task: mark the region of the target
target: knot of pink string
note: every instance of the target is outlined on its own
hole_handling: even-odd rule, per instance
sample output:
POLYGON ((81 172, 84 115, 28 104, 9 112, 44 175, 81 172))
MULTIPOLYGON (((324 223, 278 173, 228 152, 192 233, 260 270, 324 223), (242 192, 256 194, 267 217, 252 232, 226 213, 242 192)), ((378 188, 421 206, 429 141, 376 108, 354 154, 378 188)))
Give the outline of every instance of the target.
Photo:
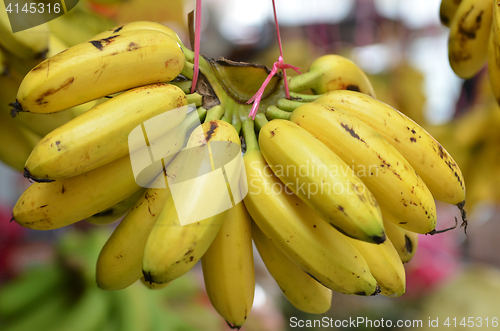
POLYGON ((283 70, 283 77, 285 86, 286 96, 288 99, 290 98, 288 86, 288 82, 286 78, 286 74, 284 70, 287 69, 292 69, 300 74, 300 68, 289 64, 284 63, 282 55, 280 55, 277 62, 274 63, 271 71, 262 85, 255 95, 247 101, 247 105, 248 104, 253 102, 253 105, 249 115, 254 120, 257 112, 265 89, 273 77, 279 69, 283 70))

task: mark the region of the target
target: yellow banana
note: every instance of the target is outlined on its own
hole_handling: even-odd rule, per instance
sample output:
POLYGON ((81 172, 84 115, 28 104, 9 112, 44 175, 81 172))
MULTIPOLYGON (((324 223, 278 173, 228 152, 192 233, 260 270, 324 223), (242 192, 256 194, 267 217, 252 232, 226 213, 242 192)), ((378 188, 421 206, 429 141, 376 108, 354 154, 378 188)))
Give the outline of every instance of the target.
MULTIPOLYGON (((184 212, 194 215, 207 207, 204 203, 205 195, 209 194, 220 199, 215 204, 219 207, 222 203, 224 195, 222 191, 226 187, 216 187, 207 175, 195 178, 197 191, 189 196, 183 204, 182 209, 177 210, 172 196, 168 198, 149 237, 144 251, 143 272, 146 281, 157 283, 169 282, 181 276, 190 270, 204 254, 214 239, 222 224, 227 211, 223 212, 193 223, 181 225, 179 213, 184 212)), ((219 120, 206 122, 194 130, 187 145, 189 150, 184 158, 181 152, 167 168, 167 175, 175 184, 177 180, 182 183, 183 171, 189 172, 193 170, 196 172, 206 170, 208 160, 208 167, 214 171, 213 159, 207 150, 216 146, 217 141, 232 142, 224 145, 217 153, 234 151, 231 146, 240 142, 237 132, 230 124, 219 120)))
POLYGON ((300 92, 311 88, 315 94, 322 94, 334 90, 352 90, 368 94, 375 97, 375 92, 370 82, 364 72, 352 61, 342 56, 330 54, 320 57, 313 62, 307 72, 301 75, 295 76, 290 79, 289 86, 290 91, 296 92, 300 92))
POLYGON ((242 126, 247 148, 244 159, 248 185, 248 193, 244 199, 245 205, 252 218, 265 235, 292 261, 309 275, 328 288, 342 293, 364 295, 371 295, 377 293, 377 284, 370 272, 366 261, 361 255, 347 240, 342 234, 323 220, 300 199, 288 190, 283 184, 271 171, 265 161, 259 149, 251 121, 244 121, 242 126))
MULTIPOLYGON (((165 203, 171 195, 169 188, 149 188, 143 195, 120 223, 103 247, 97 260, 96 277, 97 283, 100 288, 106 290, 119 290, 128 287, 142 277, 142 264, 145 246, 151 231, 154 226, 165 203)), ((156 179, 165 181, 164 175, 162 174, 156 179)))
POLYGON ((462 0, 441 0, 440 9, 439 13, 440 19, 443 25, 450 27, 451 22, 455 16, 458 7, 462 0))
POLYGON ((4 55, 4 51, 0 48, 0 76, 4 75, 8 73, 8 66, 7 61, 8 63, 5 53, 4 55))
POLYGON ((125 92, 99 105, 49 133, 35 148, 26 163, 26 170, 29 177, 39 179, 55 179, 72 177, 97 168, 127 154, 135 149, 128 141, 130 135, 136 131, 144 141, 142 128, 134 129, 138 126, 144 125, 149 140, 153 140, 161 136, 182 122, 187 114, 187 98, 180 88, 169 84, 160 83, 140 87, 125 92))
POLYGON ((400 258, 396 250, 388 237, 382 244, 368 243, 347 237, 348 241, 358 250, 365 259, 370 269, 371 273, 377 281, 377 283, 381 290, 381 295, 398 297, 404 294, 406 289, 406 283, 405 270, 400 258))
POLYGON ((402 262, 405 263, 409 262, 412 258, 417 250, 418 244, 418 234, 414 232, 408 231, 397 225, 393 221, 389 221, 384 218, 384 225, 387 237, 388 237, 395 248, 402 262))
MULTIPOLYGON (((154 181, 123 219, 103 247, 98 259, 96 273, 97 283, 100 288, 108 290, 116 290, 125 288, 137 281, 142 275, 142 269, 145 246, 151 231, 157 220, 165 204, 172 197, 163 171, 154 181)), ((183 146, 186 132, 198 123, 204 112, 190 113, 185 122, 181 125, 182 131, 178 127, 170 132, 176 134, 170 137, 167 133, 167 139, 173 146, 171 152, 179 152, 183 146)), ((164 158, 164 164, 167 165, 173 157, 174 153, 164 158)))
POLYGON ((371 127, 358 118, 340 109, 317 103, 309 103, 296 108, 293 112, 290 120, 311 133, 352 168, 352 172, 363 180, 363 182, 376 199, 383 211, 391 213, 394 217, 406 221, 401 226, 412 231, 425 234, 435 229, 436 223, 436 208, 433 197, 424 183, 405 159, 392 145, 371 127))
POLYGON ((88 222, 95 225, 107 225, 112 223, 118 220, 127 214, 127 213, 144 194, 146 189, 141 189, 114 205, 108 208, 85 219, 88 222))
POLYGON ((3 2, 0 6, 0 45, 9 52, 20 58, 25 59, 43 58, 48 49, 49 28, 45 25, 41 25, 25 30, 13 33, 11 28, 9 18, 3 2))
POLYGON ((450 32, 448 42, 448 55, 450 64, 454 72, 461 78, 471 78, 482 68, 486 61, 488 48, 489 36, 491 29, 493 6, 496 2, 489 0, 462 0, 458 7, 454 17, 450 24, 450 32))
POLYGON ((165 34, 157 31, 146 30, 123 32, 106 39, 94 40, 76 45, 44 61, 31 70, 22 81, 17 96, 18 110, 40 113, 50 113, 59 111, 111 94, 138 86, 170 81, 180 73, 184 66, 184 55, 177 41, 165 34))
POLYGON ((77 222, 95 214, 113 205, 126 198, 141 188, 136 183, 130 164, 130 159, 127 155, 104 166, 78 176, 46 183, 35 183, 29 186, 19 199, 13 210, 13 218, 21 225, 32 229, 43 230, 49 230, 59 228, 77 222))
POLYGON ((180 39, 177 34, 174 30, 162 24, 156 22, 146 21, 135 21, 131 22, 117 26, 102 32, 93 37, 92 39, 103 39, 108 38, 114 35, 128 31, 145 30, 150 30, 162 32, 176 40, 182 45, 180 39))
POLYGON ((488 72, 490 84, 493 93, 498 104, 500 104, 500 7, 496 5, 493 6, 492 29, 490 33, 487 62, 488 60, 488 72))
POLYGON ((360 179, 356 176, 345 162, 310 133, 296 124, 285 120, 272 120, 261 129, 259 136, 259 143, 264 157, 275 175, 293 192, 312 209, 316 212, 327 222, 347 235, 362 240, 378 243, 384 242, 385 236, 382 221, 382 216, 376 199, 360 179))
POLYGON ((252 242, 252 221, 242 201, 229 210, 219 231, 208 249, 201 259, 205 285, 208 296, 214 308, 232 328, 239 328, 244 324, 250 313, 253 303, 255 288, 255 277, 252 242))
POLYGON ((299 267, 283 254, 273 243, 270 239, 265 236, 255 223, 252 224, 252 233, 253 239, 261 257, 265 264, 268 271, 275 280, 285 296, 293 306, 302 311, 313 314, 323 314, 331 308, 332 291, 319 283, 307 274, 299 267))
POLYGON ((440 144, 422 128, 408 117, 386 104, 361 93, 349 91, 332 91, 319 98, 315 102, 341 109, 359 118, 371 126, 389 142, 393 145, 396 149, 408 162, 423 180, 435 199, 449 203, 463 205, 465 198, 465 184, 460 169, 454 160, 440 144))
MULTIPOLYGON (((136 177, 132 168, 130 155, 126 155, 104 166, 80 175, 47 183, 34 183, 23 193, 14 207, 13 214, 17 222, 25 227, 42 230, 48 230, 62 227, 84 219, 116 204, 132 194, 141 188, 140 184, 145 187, 162 171, 162 167, 150 167, 147 171, 143 171, 136 177)), ((191 112, 183 123, 163 136, 152 142, 152 147, 158 142, 161 150, 166 156, 159 154, 158 160, 163 159, 163 164, 168 164, 183 147, 186 133, 199 122, 206 112, 202 109, 197 112, 191 112)), ((150 145, 138 150, 139 155, 142 150, 148 153, 150 145)), ((152 164, 157 165, 159 161, 152 164)))

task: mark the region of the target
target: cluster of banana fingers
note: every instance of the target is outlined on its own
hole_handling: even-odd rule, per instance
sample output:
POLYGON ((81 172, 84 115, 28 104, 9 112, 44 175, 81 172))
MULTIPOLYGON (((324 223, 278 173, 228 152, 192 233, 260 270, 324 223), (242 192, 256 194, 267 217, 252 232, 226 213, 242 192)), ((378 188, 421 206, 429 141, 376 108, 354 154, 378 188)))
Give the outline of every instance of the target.
POLYGON ((25 176, 35 181, 20 197, 13 210, 13 219, 22 226, 40 230, 56 229, 86 219, 94 223, 105 224, 123 218, 102 249, 97 262, 96 276, 98 287, 107 290, 122 290, 142 278, 153 287, 160 287, 184 275, 201 259, 207 293, 215 309, 232 327, 241 327, 248 317, 253 304, 255 281, 252 239, 268 269, 290 302, 299 309, 312 313, 323 313, 330 308, 332 290, 347 294, 400 296, 405 292, 404 262, 410 261, 417 247, 419 234, 436 233, 436 199, 464 208, 465 188, 460 170, 446 150, 417 124, 396 110, 377 100, 367 76, 352 62, 340 56, 328 55, 315 60, 307 73, 289 79, 292 100, 287 100, 282 76, 274 76, 264 90, 255 120, 248 116, 252 106, 246 103, 259 89, 270 71, 263 66, 199 57, 200 78, 195 93, 185 95, 192 87, 194 53, 183 46, 174 31, 160 24, 149 22, 134 22, 105 31, 87 42, 73 46, 34 67, 21 82, 14 107, 20 112, 51 114, 107 97, 111 97, 45 135, 33 149, 24 166, 25 176), (172 191, 187 176, 181 176, 187 167, 195 169, 207 157, 209 171, 217 170, 216 154, 235 155, 244 150, 247 193, 238 192, 229 184, 221 190, 206 176, 196 177, 197 192, 179 206, 172 191), (179 217, 201 215, 204 208, 223 207, 228 191, 233 196, 230 208, 183 226, 179 217), (133 164, 138 158, 148 170, 137 175, 133 164), (130 144, 130 135, 142 136, 143 144, 130 144), (187 105, 195 103, 197 111, 185 111, 187 105), (314 94, 302 94, 311 89, 314 94), (206 203, 208 194, 212 205, 206 203))
POLYGON ((440 18, 442 23, 446 26, 450 28, 448 43, 448 53, 450 65, 455 73, 460 77, 466 79, 471 78, 479 72, 486 63, 488 64, 488 72, 491 87, 497 101, 500 105, 500 9, 496 1, 484 0, 442 0, 440 8, 440 18))

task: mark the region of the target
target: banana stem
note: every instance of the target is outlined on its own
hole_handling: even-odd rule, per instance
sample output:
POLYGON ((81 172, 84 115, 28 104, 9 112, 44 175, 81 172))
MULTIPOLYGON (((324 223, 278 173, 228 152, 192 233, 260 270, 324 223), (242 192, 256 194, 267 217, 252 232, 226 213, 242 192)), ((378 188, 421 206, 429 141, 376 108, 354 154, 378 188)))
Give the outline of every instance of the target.
POLYGON ((207 114, 207 110, 206 109, 202 107, 198 107, 197 110, 197 112, 200 122, 204 122, 204 118, 205 119, 207 114))
POLYGON ((254 122, 255 121, 248 119, 250 120, 247 120, 243 121, 242 126, 243 135, 245 140, 246 147, 246 151, 256 150, 260 150, 257 138, 255 133, 254 122))
POLYGON ((221 105, 217 105, 208 110, 206 115, 205 122, 208 122, 214 120, 220 120, 224 113, 224 110, 222 106, 221 105))
POLYGON ((324 95, 322 94, 316 95, 304 94, 292 92, 290 92, 290 94, 291 100, 305 102, 309 102, 314 101, 324 95))
POLYGON ((232 121, 231 123, 234 128, 235 128, 238 133, 239 134, 241 130, 242 124, 242 122, 240 118, 237 113, 234 113, 232 117, 232 121))
POLYGON ((231 117, 226 113, 222 116, 221 120, 226 122, 230 124, 231 124, 231 117))
POLYGON ((277 101, 276 106, 282 110, 289 112, 290 112, 301 106, 305 104, 304 102, 295 101, 289 100, 285 98, 282 98, 277 101))
POLYGON ((270 119, 277 119, 290 120, 291 114, 291 112, 284 111, 277 107, 273 105, 272 105, 268 107, 266 111, 266 116, 270 119))
POLYGON ((264 113, 258 113, 255 117, 255 125, 257 132, 260 132, 261 128, 269 122, 264 113))
POLYGON ((191 80, 193 79, 194 67, 195 66, 191 63, 187 61, 186 61, 184 66, 181 72, 181 76, 182 75, 188 79, 191 80))
POLYGON ((202 105, 202 95, 199 94, 195 92, 196 93, 188 94, 186 95, 188 104, 193 104, 193 103, 198 107, 202 105))
POLYGON ((301 75, 299 75, 292 77, 289 81, 289 88, 291 92, 299 92, 312 88, 316 85, 316 80, 318 77, 318 73, 309 71, 301 75))
POLYGON ((182 90, 185 94, 189 94, 191 89, 192 81, 190 80, 186 80, 188 81, 171 81, 170 84, 174 85, 182 89, 182 90))

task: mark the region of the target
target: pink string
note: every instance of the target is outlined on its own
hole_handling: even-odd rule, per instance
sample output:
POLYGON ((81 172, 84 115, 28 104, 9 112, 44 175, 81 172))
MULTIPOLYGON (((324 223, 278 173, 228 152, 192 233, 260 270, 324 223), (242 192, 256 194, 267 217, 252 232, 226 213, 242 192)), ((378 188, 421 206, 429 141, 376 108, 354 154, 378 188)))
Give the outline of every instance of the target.
POLYGON ((200 45, 201 23, 201 0, 196 0, 195 21, 195 37, 194 50, 195 54, 194 61, 194 69, 191 89, 191 93, 194 93, 196 89, 197 80, 199 72, 199 61, 200 45))
MULTIPOLYGON (((251 99, 247 101, 247 104, 254 102, 249 117, 255 118, 259 105, 265 89, 275 74, 277 73, 278 69, 292 69, 300 74, 299 68, 289 64, 284 63, 281 55, 280 55, 277 62, 274 63, 271 71, 262 85, 255 95, 251 99)), ((285 86, 289 99, 289 94, 286 79, 285 77, 285 86)))
POLYGON ((290 96, 287 78, 285 69, 292 69, 301 75, 300 68, 284 63, 283 58, 283 53, 281 40, 279 26, 276 11, 275 0, 272 0, 274 16, 276 28, 279 47, 280 55, 277 62, 274 63, 271 72, 255 95, 251 99, 247 101, 247 104, 254 102, 249 117, 255 118, 262 97, 265 89, 274 75, 276 74, 278 69, 281 69, 283 72, 283 76, 285 88, 286 98, 290 100, 290 96))

